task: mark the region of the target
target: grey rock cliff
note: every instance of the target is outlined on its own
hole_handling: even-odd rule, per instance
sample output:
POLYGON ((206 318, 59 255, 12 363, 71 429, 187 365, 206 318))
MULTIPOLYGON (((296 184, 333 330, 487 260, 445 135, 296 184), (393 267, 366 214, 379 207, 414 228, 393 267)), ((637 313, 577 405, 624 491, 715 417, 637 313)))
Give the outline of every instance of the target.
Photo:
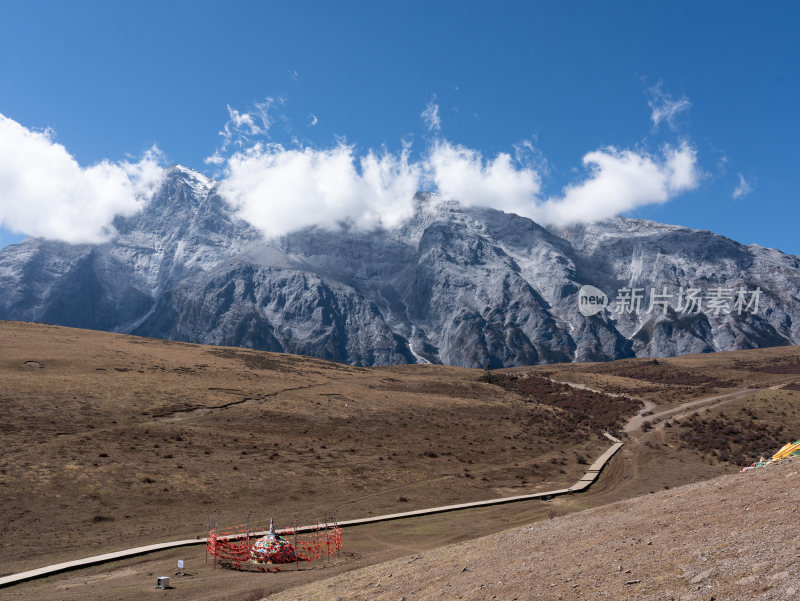
POLYGON ((468 208, 423 192, 415 196, 416 215, 401 228, 388 231, 306 229, 271 241, 232 214, 216 191, 215 181, 176 165, 147 209, 132 217, 115 219, 116 236, 110 243, 81 246, 32 238, 0 250, 0 317, 190 341, 303 354, 360 365, 430 362, 479 367, 496 367, 564 361, 595 361, 637 356, 660 356, 800 343, 800 258, 771 249, 744 245, 706 231, 625 218, 565 228, 544 228, 528 219, 490 209, 468 208), (677 291, 692 288, 761 289, 759 312, 676 312, 677 291), (606 310, 587 318, 578 311, 578 290, 586 283, 602 289, 613 302, 620 288, 644 288, 642 310, 625 314, 606 310), (646 312, 650 291, 672 293, 673 307, 646 312))

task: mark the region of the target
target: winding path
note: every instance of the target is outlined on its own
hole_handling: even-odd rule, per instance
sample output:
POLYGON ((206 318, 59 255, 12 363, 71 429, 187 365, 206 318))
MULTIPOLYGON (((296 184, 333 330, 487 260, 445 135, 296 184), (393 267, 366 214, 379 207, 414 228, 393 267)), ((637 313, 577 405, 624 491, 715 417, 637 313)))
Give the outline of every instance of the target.
MULTIPOLYGON (((337 522, 340 527, 350 527, 380 522, 416 517, 461 510, 552 497, 582 491, 589 487, 598 477, 603 468, 624 443, 606 432, 605 436, 615 443, 600 455, 577 482, 568 488, 542 492, 430 508, 337 522)), ((26 581, 109 562, 164 550, 208 543, 206 538, 195 538, 161 543, 133 548, 51 565, 32 570, 0 577, 0 588, 14 585, 26 581)), ((314 524, 296 528, 298 533, 310 532, 319 529, 324 524, 314 524)), ((263 536, 268 532, 262 531, 249 534, 255 537, 263 536)))
MULTIPOLYGON (((606 437, 614 443, 598 457, 579 480, 569 488, 437 507, 356 519, 338 522, 339 527, 351 527, 394 520, 403 519, 474 508, 505 504, 536 499, 547 499, 557 496, 584 491, 594 483, 605 466, 621 447, 625 443, 606 432, 606 437)), ((32 570, 0 577, 0 588, 14 585, 19 583, 68 571, 169 549, 208 543, 206 538, 199 538, 158 543, 51 565, 32 570)), ((697 410, 738 400, 758 391, 754 389, 737 389, 731 392, 705 397, 684 403, 657 413, 645 416, 640 413, 630 419, 624 427, 625 432, 630 433, 640 428, 644 420, 660 420, 692 409, 697 410)), ((314 524, 296 528, 298 533, 312 532, 318 529, 324 524, 314 524)), ((578 388, 593 390, 584 385, 568 382, 559 382, 578 388)), ((197 407, 189 410, 220 409, 220 407, 203 408, 197 407)), ((265 535, 267 531, 250 533, 258 537, 265 535)), ((650 410, 653 404, 645 404, 645 410, 650 410)))
MULTIPOLYGON (((553 497, 584 491, 595 482, 603 469, 624 443, 607 432, 605 436, 614 443, 590 465, 581 479, 568 488, 508 497, 433 507, 337 522, 343 528, 435 514, 537 499, 549 499, 553 497)), ((6 576, 0 577, 0 588, 11 586, 19 583, 60 573, 164 550, 206 544, 207 538, 193 538, 148 545, 51 565, 6 576)), ((632 417, 624 427, 624 432, 630 433, 640 429, 644 420, 659 420, 679 414, 684 414, 687 410, 713 407, 738 400, 758 391, 746 388, 693 400, 647 416, 640 413, 632 417)), ((297 527, 297 533, 310 532, 319 529, 323 523, 297 527)), ((577 388, 593 390, 582 384, 571 382, 558 382, 577 388)), ((217 410, 223 407, 192 407, 190 411, 206 409, 217 410)), ((645 403, 644 411, 648 411, 656 405, 645 403)), ((250 536, 264 536, 266 532, 252 532, 250 536)), ((174 418, 174 414, 161 417, 174 418)))
MULTIPOLYGON (((736 389, 730 392, 710 396, 686 402, 665 410, 647 415, 640 413, 629 421, 624 428, 624 432, 629 433, 639 430, 645 421, 654 422, 660 422, 669 417, 683 418, 690 413, 697 411, 714 407, 736 401, 751 395, 758 391, 757 389, 736 389)), ((653 408, 646 406, 644 410, 647 411, 653 408)), ((659 424, 662 428, 664 424, 659 424)))

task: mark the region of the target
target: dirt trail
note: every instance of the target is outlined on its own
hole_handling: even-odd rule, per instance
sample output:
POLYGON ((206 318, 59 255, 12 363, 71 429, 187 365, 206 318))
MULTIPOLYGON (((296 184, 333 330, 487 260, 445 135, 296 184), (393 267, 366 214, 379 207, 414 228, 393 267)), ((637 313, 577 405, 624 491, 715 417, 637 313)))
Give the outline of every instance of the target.
MULTIPOLYGON (((737 389, 731 392, 705 397, 682 403, 674 407, 647 415, 643 414, 656 406, 650 403, 650 407, 646 407, 626 424, 624 431, 629 434, 640 430, 645 421, 653 422, 662 421, 668 417, 674 416, 679 418, 687 415, 693 411, 686 411, 692 409, 697 410, 720 406, 746 397, 757 392, 757 389, 737 389)), ((663 423, 658 425, 663 428, 663 423)))
MULTIPOLYGON (((404 519, 421 517, 437 513, 442 513, 454 510, 463 510, 502 504, 510 501, 529 500, 536 498, 559 496, 570 491, 579 491, 589 487, 616 452, 624 443, 606 432, 605 436, 616 443, 592 464, 591 482, 583 482, 591 476, 589 471, 570 489, 562 489, 514 497, 498 498, 490 500, 446 506, 442 506, 413 511, 407 515, 401 513, 339 522, 341 526, 356 526, 365 523, 392 520, 400 518, 404 519)), ((140 547, 94 557, 48 566, 18 574, 13 574, 0 578, 0 587, 12 586, 30 579, 45 577, 62 572, 120 560, 152 552, 161 551, 172 548, 193 545, 192 541, 182 541, 174 543, 159 543, 146 547, 140 547)), ((417 551, 418 549, 382 541, 384 545, 403 551, 417 551)), ((319 526, 303 526, 296 531, 306 531, 319 526)), ((267 532, 253 532, 253 536, 262 536, 267 532)), ((374 542, 379 542, 372 534, 367 536, 374 542)), ((197 539, 199 544, 205 539, 197 539)))
POLYGON ((566 385, 576 389, 597 393, 612 397, 624 397, 634 399, 639 401, 644 405, 638 414, 629 419, 622 431, 630 433, 639 430, 644 419, 643 413, 651 411, 658 406, 651 401, 644 399, 625 393, 613 393, 590 387, 582 383, 563 380, 559 380, 547 377, 547 379, 554 383, 566 385))
POLYGON ((612 397, 627 397, 636 399, 637 397, 623 393, 613 393, 590 387, 583 383, 560 380, 548 377, 546 379, 554 383, 566 385, 576 389, 597 393, 612 397))
MULTIPOLYGON (((211 414, 247 403, 258 404, 268 399, 277 397, 282 394, 289 392, 311 388, 323 385, 315 383, 307 385, 286 388, 271 393, 261 394, 253 397, 245 396, 244 398, 224 404, 211 406, 203 405, 199 405, 186 409, 173 411, 161 414, 157 414, 153 416, 154 421, 173 421, 185 419, 195 416, 202 416, 211 414)), ((221 391, 230 394, 242 394, 241 390, 235 389, 209 388, 209 390, 221 391)))

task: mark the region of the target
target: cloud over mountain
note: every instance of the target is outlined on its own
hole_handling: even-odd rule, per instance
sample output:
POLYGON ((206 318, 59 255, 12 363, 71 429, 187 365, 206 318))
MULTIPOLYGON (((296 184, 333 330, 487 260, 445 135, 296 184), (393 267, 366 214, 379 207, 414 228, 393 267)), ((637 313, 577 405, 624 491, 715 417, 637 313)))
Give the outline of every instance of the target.
POLYGON ((612 217, 641 206, 664 203, 676 195, 697 187, 700 177, 697 165, 696 151, 686 143, 682 143, 679 147, 663 147, 660 157, 629 150, 618 150, 612 147, 587 153, 583 158, 583 165, 589 169, 589 175, 584 181, 567 186, 561 197, 553 198, 539 205, 528 216, 541 222, 560 225, 581 222, 591 222, 612 217))
POLYGON ((279 235, 310 226, 333 226, 345 222, 364 228, 393 227, 410 217, 413 211, 413 197, 418 188, 419 166, 409 162, 407 151, 399 154, 368 152, 365 156, 357 157, 352 146, 341 144, 329 149, 286 149, 279 145, 259 143, 243 152, 237 152, 227 159, 224 178, 218 190, 239 215, 268 236, 279 235))
POLYGON ((52 131, 33 131, 0 114, 0 225, 14 231, 40 237, 75 243, 96 243, 108 240, 114 233, 112 221, 116 215, 131 215, 141 210, 161 183, 163 172, 160 162, 160 152, 154 146, 137 162, 112 162, 105 160, 88 167, 82 167, 62 145, 54 141, 52 131))
MULTIPOLYGON (((650 204, 662 203, 697 186, 700 180, 696 149, 687 142, 663 147, 658 153, 610 147, 588 151, 583 158, 584 173, 554 196, 543 193, 542 161, 527 161, 524 153, 498 153, 492 157, 439 136, 440 124, 437 105, 431 99, 421 116, 434 137, 422 151, 414 155, 408 142, 396 153, 387 149, 358 151, 356 146, 340 141, 328 147, 314 147, 296 142, 290 148, 269 140, 270 127, 277 117, 271 111, 284 101, 268 98, 248 112, 228 107, 228 120, 220 132, 222 143, 208 161, 218 172, 219 192, 233 211, 270 238, 313 226, 334 229, 344 224, 362 229, 395 228, 414 214, 414 192, 425 189, 468 206, 484 206, 528 217, 541 223, 559 225, 600 220, 650 204)), ((113 218, 139 212, 148 202, 162 178, 161 155, 155 147, 136 162, 103 162, 83 168, 49 132, 35 132, 0 114, 0 225, 18 232, 75 243, 105 241, 114 236, 113 218)))
POLYGON ((240 216, 269 236, 285 234, 309 226, 334 228, 343 222, 365 228, 398 226, 413 213, 413 193, 419 189, 427 189, 467 206, 484 206, 531 218, 543 224, 559 225, 600 220, 647 205, 664 203, 677 195, 697 187, 700 179, 696 150, 685 141, 676 147, 664 146, 657 156, 641 151, 606 148, 589 152, 582 159, 588 174, 583 180, 567 186, 560 195, 545 198, 542 194, 542 176, 536 168, 506 153, 487 158, 479 151, 438 138, 420 159, 411 161, 408 147, 399 153, 369 151, 359 157, 353 146, 340 145, 327 149, 287 149, 279 145, 259 144, 227 158, 220 192, 240 216))

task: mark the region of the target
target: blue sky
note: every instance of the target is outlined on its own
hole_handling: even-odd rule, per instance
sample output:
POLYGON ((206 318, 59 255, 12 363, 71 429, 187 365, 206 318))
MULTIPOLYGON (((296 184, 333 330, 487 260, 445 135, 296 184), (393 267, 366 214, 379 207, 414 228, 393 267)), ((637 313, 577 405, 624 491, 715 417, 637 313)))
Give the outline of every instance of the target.
MULTIPOLYGON (((205 161, 224 145, 219 133, 234 114, 257 115, 256 105, 273 98, 262 140, 291 148, 331 149, 346 142, 356 158, 373 151, 399 153, 409 143, 412 162, 441 142, 479 154, 488 161, 527 142, 526 166, 535 170, 537 197, 569 199, 564 187, 579 185, 592 175, 582 161, 587 154, 609 148, 666 162, 665 148, 689 148, 695 157, 693 183, 672 188, 667 202, 637 202, 622 214, 715 231, 745 243, 757 243, 800 255, 795 226, 800 215, 793 178, 800 155, 794 139, 800 129, 800 45, 797 34, 800 10, 795 3, 711 2, 642 3, 638 2, 400 2, 46 2, 5 0, 0 29, 0 114, 31 131, 51 128, 51 135, 84 168, 102 161, 135 161, 156 144, 165 163, 180 163, 213 175, 221 168, 205 161), (441 128, 429 128, 421 115, 428 105, 437 108, 441 128), (654 122, 654 108, 672 107, 676 114, 654 122)), ((0 247, 40 231, 4 215, 0 198, 0 247)), ((29 202, 27 195, 4 202, 29 202)))

